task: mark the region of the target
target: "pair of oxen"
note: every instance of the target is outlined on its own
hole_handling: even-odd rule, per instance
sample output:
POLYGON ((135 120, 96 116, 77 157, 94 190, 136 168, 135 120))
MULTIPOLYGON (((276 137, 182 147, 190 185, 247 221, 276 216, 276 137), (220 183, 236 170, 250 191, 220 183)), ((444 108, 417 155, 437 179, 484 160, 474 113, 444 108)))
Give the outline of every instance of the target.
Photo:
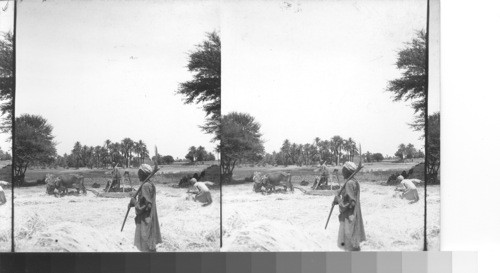
POLYGON ((259 172, 255 172, 253 175, 254 186, 253 188, 255 192, 270 193, 276 191, 276 186, 283 186, 285 193, 289 188, 293 193, 294 188, 291 182, 291 173, 283 172, 275 172, 271 173, 263 174, 259 172))
POLYGON ((45 178, 46 190, 47 194, 52 194, 56 195, 55 191, 57 188, 57 195, 67 194, 69 189, 76 189, 78 194, 80 193, 80 189, 86 195, 86 190, 84 184, 84 176, 77 174, 66 174, 58 176, 51 174, 47 174, 45 178))

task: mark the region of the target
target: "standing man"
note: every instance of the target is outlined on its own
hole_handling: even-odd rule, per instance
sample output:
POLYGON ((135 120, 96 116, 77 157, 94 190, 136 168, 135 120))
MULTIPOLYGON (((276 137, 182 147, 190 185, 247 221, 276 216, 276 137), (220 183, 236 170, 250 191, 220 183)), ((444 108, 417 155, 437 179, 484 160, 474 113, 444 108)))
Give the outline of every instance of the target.
MULTIPOLYGON (((342 188, 339 196, 334 199, 334 202, 339 204, 339 225, 340 223, 338 238, 338 247, 343 249, 346 251, 360 251, 360 243, 366 240, 365 232, 361 210, 360 197, 360 184, 354 177, 347 181, 343 190, 342 188)), ((351 162, 347 162, 343 165, 342 172, 344 179, 347 179, 356 171, 357 167, 355 163, 351 162)))
MULTIPOLYGON (((135 221, 136 225, 134 244, 140 251, 147 252, 156 252, 156 244, 162 243, 156 205, 156 189, 154 184, 150 181, 144 183, 137 196, 138 199, 132 198, 129 205, 131 207, 135 207, 136 213, 135 221)), ((147 164, 142 164, 138 171, 138 176, 141 183, 153 172, 152 167, 147 164)))
POLYGON ((190 193, 194 193, 196 194, 194 198, 195 201, 200 201, 198 202, 204 203, 203 206, 207 206, 211 204, 212 202, 211 194, 208 187, 207 186, 204 182, 199 182, 194 178, 193 177, 190 181, 193 187, 194 191, 187 191, 190 193))

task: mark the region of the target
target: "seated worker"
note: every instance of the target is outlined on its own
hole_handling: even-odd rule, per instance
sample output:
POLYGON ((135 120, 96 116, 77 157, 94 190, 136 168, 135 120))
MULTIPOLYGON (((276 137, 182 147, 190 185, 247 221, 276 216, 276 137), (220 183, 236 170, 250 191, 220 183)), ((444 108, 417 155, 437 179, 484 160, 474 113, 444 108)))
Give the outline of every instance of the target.
POLYGON ((195 201, 200 201, 198 202, 204 203, 203 206, 207 206, 211 204, 212 202, 211 194, 207 186, 204 182, 197 182, 196 178, 191 178, 190 182, 193 187, 193 191, 189 190, 188 193, 194 193, 196 194, 194 198, 195 201))
POLYGON ((411 201, 413 201, 409 203, 414 203, 419 201, 419 198, 417 189, 414 183, 409 179, 403 179, 405 178, 401 175, 397 177, 397 179, 403 187, 404 188, 396 188, 397 191, 401 191, 402 192, 399 198, 406 199, 411 201))
POLYGON ((324 163, 322 164, 321 164, 318 170, 316 170, 320 172, 320 176, 316 178, 314 183, 313 184, 312 189, 314 190, 318 188, 321 189, 322 184, 323 185, 328 186, 329 173, 325 163, 324 163))

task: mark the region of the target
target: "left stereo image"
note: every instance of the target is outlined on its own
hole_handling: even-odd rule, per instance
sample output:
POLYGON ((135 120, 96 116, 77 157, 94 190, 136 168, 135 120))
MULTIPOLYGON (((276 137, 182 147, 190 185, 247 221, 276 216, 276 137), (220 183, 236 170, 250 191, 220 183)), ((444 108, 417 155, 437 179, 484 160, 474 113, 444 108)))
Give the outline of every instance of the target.
POLYGON ((5 134, 9 134, 8 121, 14 115, 13 146, 2 140, 2 151, 13 153, 13 179, 5 178, 4 194, 8 202, 0 207, 0 250, 22 252, 212 252, 220 250, 220 164, 219 143, 221 76, 221 52, 218 1, 153 1, 146 5, 140 1, 18 1, 9 3, 2 15, 2 27, 9 17, 10 27, 2 30, 2 100, 2 123, 5 134), (11 57, 6 63, 15 67, 15 113, 12 114, 11 87, 4 87, 13 77, 12 70, 4 69, 4 56, 11 57), (14 188, 12 200, 10 194, 11 181, 14 188), (11 210, 15 214, 11 226, 11 210))

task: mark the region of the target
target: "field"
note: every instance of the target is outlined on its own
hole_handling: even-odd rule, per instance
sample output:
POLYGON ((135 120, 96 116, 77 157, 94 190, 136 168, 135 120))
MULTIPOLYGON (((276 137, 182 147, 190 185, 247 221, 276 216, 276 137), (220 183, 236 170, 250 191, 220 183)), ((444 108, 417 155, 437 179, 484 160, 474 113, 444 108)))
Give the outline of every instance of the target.
MULTIPOLYGON (((133 208, 128 217, 124 230, 120 232, 121 225, 125 215, 129 198, 108 198, 98 197, 90 191, 85 195, 68 195, 59 198, 45 194, 45 185, 16 188, 15 193, 15 235, 16 251, 58 252, 71 251, 93 251, 108 252, 137 251, 133 244, 135 225, 134 221, 135 213, 133 208)), ((183 175, 194 172, 199 172, 209 165, 164 165, 153 180, 157 189, 157 207, 163 243, 157 245, 157 251, 218 251, 220 242, 219 216, 220 206, 220 194, 218 188, 212 191, 213 204, 203 208, 200 203, 189 200, 185 190, 173 187, 183 175)), ((65 172, 82 174, 85 178, 84 182, 88 190, 94 182, 102 186, 93 190, 102 191, 106 181, 112 179, 108 170, 90 170, 86 169, 72 170, 30 170, 26 176, 27 180, 35 181, 43 177, 47 173, 59 174, 65 172)), ((134 188, 138 189, 137 169, 132 169, 131 174, 134 188)))
MULTIPOLYGON (((298 186, 302 180, 312 182, 318 173, 311 167, 246 167, 235 168, 234 184, 223 186, 223 251, 339 251, 336 245, 338 227, 337 208, 332 216, 328 229, 324 228, 332 197, 308 195, 297 189, 292 193, 279 193, 267 195, 257 194, 252 191, 252 182, 244 182, 254 171, 269 172, 279 170, 291 171, 294 185, 306 189, 310 186, 298 186)), ((16 251, 117 251, 137 251, 133 246, 134 224, 134 210, 130 214, 122 233, 120 229, 129 198, 101 198, 90 192, 85 195, 70 195, 57 198, 46 194, 44 185, 17 188, 15 192, 15 233, 16 251)), ((367 238, 361 249, 365 251, 406 251, 421 250, 423 246, 424 213, 423 188, 418 189, 421 199, 416 205, 394 197, 394 187, 383 185, 389 174, 409 169, 414 163, 399 164, 384 162, 367 165, 357 177, 361 183, 361 203, 367 238)), ((199 172, 209 165, 175 165, 163 167, 154 179, 157 189, 157 203, 163 241, 158 247, 158 251, 219 251, 219 223, 220 195, 217 189, 212 190, 213 204, 206 207, 187 199, 186 190, 172 187, 184 175, 199 172)), ((430 250, 439 250, 440 186, 428 186, 428 241, 430 250)), ((94 190, 102 191, 106 181, 110 179, 109 170, 70 170, 61 169, 57 170, 32 170, 27 173, 27 180, 34 181, 41 178, 47 173, 81 173, 85 178, 85 186, 91 189, 91 184, 98 183, 102 187, 94 190)), ((10 229, 5 229, 3 224, 0 233, 1 250, 10 250, 10 229)), ((10 203, 0 207, 0 221, 10 222, 10 203)), ((137 188, 138 182, 135 170, 131 170, 133 187, 137 188)), ((10 190, 5 193, 10 199, 10 190)))
MULTIPOLYGON (((244 178, 249 176, 255 171, 267 172, 279 170, 292 171, 292 181, 295 187, 303 180, 312 182, 317 174, 313 168, 292 166, 287 168, 244 167, 235 169, 234 178, 238 183, 223 186, 223 251, 341 251, 336 245, 338 232, 338 208, 332 215, 327 231, 324 228, 332 200, 332 196, 321 196, 307 195, 297 189, 292 193, 279 193, 267 195, 257 194, 252 191, 252 183, 243 183, 244 178)), ((414 164, 397 164, 384 162, 367 165, 357 177, 361 184, 361 204, 367 239, 362 246, 363 251, 412 251, 423 250, 424 214, 423 187, 418 188, 421 199, 417 204, 408 204, 409 201, 394 198, 394 187, 383 185, 388 176, 396 170, 407 170, 414 164)), ((429 249, 439 250, 439 231, 440 199, 439 186, 428 186, 428 229, 429 249)))
MULTIPOLYGON (((10 186, 1 186, 4 190, 5 196, 8 202, 0 206, 0 252, 11 251, 11 216, 12 212, 11 199, 11 190, 12 190, 10 186)), ((11 164, 11 160, 0 161, 0 180, 3 180, 7 182, 11 182, 11 172, 10 168, 3 168, 11 164)))
POLYGON ((12 251, 11 250, 11 212, 12 214, 11 207, 12 209, 11 202, 11 188, 7 188, 3 187, 7 201, 4 205, 0 205, 0 252, 12 251))

